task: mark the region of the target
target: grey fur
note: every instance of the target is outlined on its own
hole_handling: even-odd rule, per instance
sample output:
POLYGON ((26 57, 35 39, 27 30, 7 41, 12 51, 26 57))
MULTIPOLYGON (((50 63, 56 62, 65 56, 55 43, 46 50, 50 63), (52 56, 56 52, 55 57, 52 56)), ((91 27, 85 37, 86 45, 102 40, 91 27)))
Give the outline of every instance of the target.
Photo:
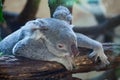
POLYGON ((23 32, 20 30, 18 30, 13 33, 12 34, 12 35, 7 36, 5 39, 0 42, 0 51, 4 53, 5 54, 12 54, 12 51, 11 51, 13 47, 17 42, 23 38, 23 32), (13 40, 14 40, 14 41, 13 42, 13 40))
POLYGON ((66 7, 62 6, 58 6, 53 14, 53 18, 60 19, 60 20, 64 20, 69 23, 71 23, 72 19, 72 16, 70 12, 66 7))

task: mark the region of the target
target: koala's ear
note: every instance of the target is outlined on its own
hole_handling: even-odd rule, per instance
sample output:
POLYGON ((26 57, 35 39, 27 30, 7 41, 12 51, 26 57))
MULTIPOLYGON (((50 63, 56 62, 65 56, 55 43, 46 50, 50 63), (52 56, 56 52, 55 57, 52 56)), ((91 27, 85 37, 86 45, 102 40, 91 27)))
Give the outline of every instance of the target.
POLYGON ((44 26, 40 26, 39 28, 32 28, 33 31, 38 30, 42 31, 46 31, 49 30, 48 27, 44 26))
POLYGON ((42 19, 36 19, 34 23, 35 24, 37 24, 35 25, 39 27, 32 28, 34 29, 32 30, 36 30, 45 31, 50 30, 48 29, 48 25, 47 21, 46 21, 42 19))
POLYGON ((47 28, 49 27, 44 26, 41 26, 39 30, 44 31, 50 30, 47 28))

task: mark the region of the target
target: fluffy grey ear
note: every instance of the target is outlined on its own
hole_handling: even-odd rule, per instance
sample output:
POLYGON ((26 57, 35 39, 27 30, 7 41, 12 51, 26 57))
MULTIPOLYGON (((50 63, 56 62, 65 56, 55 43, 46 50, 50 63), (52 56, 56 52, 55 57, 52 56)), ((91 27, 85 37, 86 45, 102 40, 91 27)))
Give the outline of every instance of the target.
POLYGON ((38 25, 38 28, 33 28, 36 30, 45 31, 50 30, 48 28, 48 24, 45 20, 41 19, 36 19, 34 24, 38 25))
POLYGON ((47 31, 48 29, 48 24, 45 20, 39 19, 35 19, 37 20, 32 20, 27 22, 25 25, 25 26, 22 27, 23 30, 28 30, 33 31, 37 30, 42 31, 47 31))
POLYGON ((44 30, 48 30, 48 24, 45 20, 41 19, 35 19, 37 20, 32 20, 27 22, 25 25, 25 26, 22 27, 23 30, 32 30, 30 29, 35 30, 39 30, 43 31, 44 30))
POLYGON ((40 26, 40 28, 32 28, 33 31, 38 30, 42 31, 46 31, 49 30, 48 27, 44 26, 40 26))

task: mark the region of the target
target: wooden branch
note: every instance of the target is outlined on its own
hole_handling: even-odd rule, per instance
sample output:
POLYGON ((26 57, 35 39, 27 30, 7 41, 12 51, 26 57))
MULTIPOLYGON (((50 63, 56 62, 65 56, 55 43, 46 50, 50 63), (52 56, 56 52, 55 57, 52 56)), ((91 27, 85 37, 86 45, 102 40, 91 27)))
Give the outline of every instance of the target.
POLYGON ((39 7, 40 1, 41 0, 27 0, 27 2, 24 8, 18 17, 18 22, 23 23, 25 23, 30 20, 35 19, 36 15, 37 12, 39 7))
MULTIPOLYGON (((86 27, 84 26, 76 26, 72 29, 76 32, 81 33, 88 35, 92 35, 95 36, 93 35, 97 36, 101 34, 105 34, 106 33, 112 29, 116 28, 120 23, 120 15, 113 18, 109 19, 108 19, 104 22, 98 25, 86 27)), ((15 31, 16 30, 21 26, 17 24, 18 25, 16 29, 15 20, 13 23, 9 21, 14 21, 10 19, 13 19, 19 16, 18 14, 8 12, 4 12, 4 16, 6 20, 9 24, 10 25, 12 25, 12 30, 15 31), (13 26, 15 25, 15 27, 13 26), (14 22, 14 25, 13 24, 14 22)), ((24 23, 29 20, 34 19, 34 17, 27 19, 23 19, 26 21, 23 21, 24 23)), ((20 25, 19 19, 17 22, 19 22, 20 25)), ((29 15, 25 14, 28 16, 31 16, 29 15)), ((51 7, 52 9, 54 8, 52 7, 51 7)), ((71 9, 70 7, 69 11, 71 9)), ((20 17, 23 18, 25 17, 20 17)), ((26 16, 25 18, 27 18, 26 16)), ((22 20, 21 18, 20 20, 22 20)))
POLYGON ((4 26, 2 26, 4 30, 2 34, 3 35, 2 38, 3 38, 9 34, 17 30, 27 22, 27 21, 32 20, 36 18, 36 14, 38 10, 39 6, 41 0, 27 0, 27 1, 24 8, 23 9, 20 14, 15 13, 11 12, 4 11, 3 14, 4 17, 7 22, 7 24, 9 25, 5 26, 7 28, 4 28, 4 26), (6 34, 6 35, 3 34, 7 33, 6 34))
POLYGON ((96 35, 104 34, 111 30, 115 28, 119 25, 120 25, 120 15, 113 18, 109 19, 108 19, 104 22, 101 24, 95 26, 87 27, 81 27, 83 26, 79 27, 81 26, 77 27, 77 26, 72 29, 76 32, 82 33, 88 35, 88 34, 91 35, 95 34, 96 35))
POLYGON ((3 80, 8 79, 17 80, 21 79, 23 80, 23 79, 27 80, 25 79, 32 80, 39 80, 43 79, 41 80, 53 79, 58 80, 59 78, 63 78, 67 76, 65 75, 69 75, 75 73, 79 73, 93 71, 101 71, 117 67, 118 65, 119 67, 120 60, 120 56, 115 57, 114 55, 115 53, 113 51, 114 47, 112 46, 120 47, 120 45, 112 44, 103 44, 104 46, 105 52, 109 58, 109 59, 111 63, 110 65, 103 68, 104 67, 100 67, 99 62, 98 63, 94 63, 91 59, 87 58, 87 53, 91 52, 91 50, 83 48, 81 48, 79 49, 81 53, 85 54, 86 55, 79 56, 75 58, 76 68, 71 71, 67 71, 62 65, 56 62, 43 61, 39 60, 33 60, 21 57, 8 56, 4 56, 0 58, 0 79, 5 79, 3 80))

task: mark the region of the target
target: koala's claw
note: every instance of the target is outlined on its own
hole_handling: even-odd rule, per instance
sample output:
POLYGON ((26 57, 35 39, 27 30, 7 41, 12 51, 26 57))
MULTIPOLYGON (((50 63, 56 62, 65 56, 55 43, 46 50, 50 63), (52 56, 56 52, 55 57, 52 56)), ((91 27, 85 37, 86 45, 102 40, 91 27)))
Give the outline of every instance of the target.
POLYGON ((93 58, 94 57, 95 58, 95 62, 97 62, 98 58, 98 56, 101 62, 101 66, 104 67, 107 65, 111 64, 110 63, 108 60, 108 57, 103 53, 105 52, 97 51, 93 51, 89 56, 89 58, 93 58))
POLYGON ((90 53, 88 57, 91 58, 93 58, 96 54, 94 50, 92 53, 90 53))

